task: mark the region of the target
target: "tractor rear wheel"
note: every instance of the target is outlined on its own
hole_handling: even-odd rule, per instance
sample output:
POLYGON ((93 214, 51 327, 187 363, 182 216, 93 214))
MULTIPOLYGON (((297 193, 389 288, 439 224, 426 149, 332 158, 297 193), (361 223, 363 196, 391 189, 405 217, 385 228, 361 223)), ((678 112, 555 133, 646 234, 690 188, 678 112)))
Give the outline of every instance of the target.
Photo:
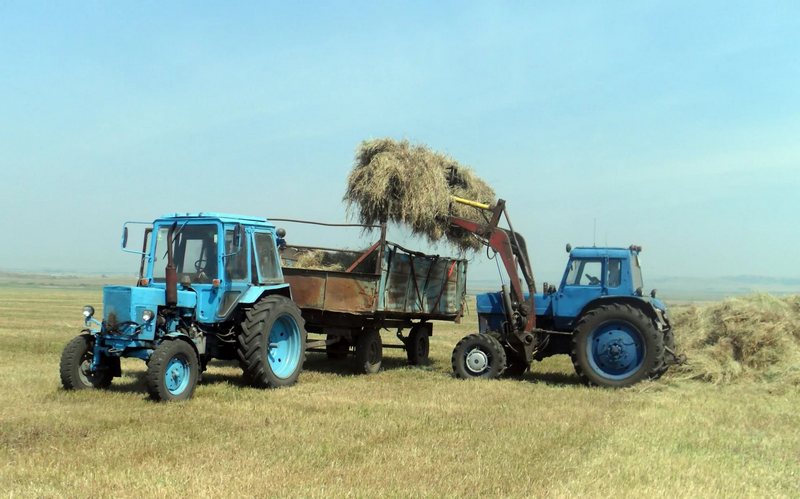
POLYGON ((255 387, 274 388, 290 386, 296 383, 302 369, 305 357, 306 332, 304 328, 305 323, 296 304, 286 297, 275 295, 262 299, 246 312, 238 339, 238 353, 246 380, 255 387))
POLYGON ((363 374, 372 374, 376 373, 380 370, 382 362, 382 341, 378 330, 373 328, 365 328, 358 336, 356 340, 355 353, 355 361, 356 371, 363 374))
POLYGON ((470 334, 458 342, 452 353, 451 364, 456 377, 464 379, 481 378, 498 378, 506 368, 506 354, 500 342, 492 336, 485 334, 470 334))
POLYGON ((113 377, 112 372, 108 369, 92 373, 91 368, 93 360, 94 338, 91 334, 82 334, 72 339, 63 350, 60 363, 60 377, 64 388, 68 390, 77 390, 91 388, 106 388, 111 385, 113 377))
POLYGON ((663 341, 665 349, 665 352, 660 366, 653 377, 654 379, 658 379, 666 373, 671 364, 667 362, 669 358, 671 358, 673 354, 668 353, 667 349, 674 353, 675 351, 675 341, 674 334, 671 328, 668 328, 663 335, 663 341))
POLYGON ((572 342, 571 356, 574 367, 581 380, 588 384, 611 387, 623 387, 632 385, 644 379, 656 377, 658 369, 663 363, 664 349, 663 336, 652 321, 640 310, 627 304, 610 304, 595 308, 586 313, 577 323, 572 342))
POLYGON ((406 341, 406 351, 409 365, 426 365, 429 361, 430 342, 429 337, 432 326, 428 323, 424 323, 413 326, 406 341))
POLYGON ((158 401, 181 401, 191 398, 195 390, 199 377, 199 366, 200 362, 196 351, 187 341, 179 339, 170 339, 164 341, 158 346, 150 357, 146 377, 146 383, 149 394, 152 399, 158 401))

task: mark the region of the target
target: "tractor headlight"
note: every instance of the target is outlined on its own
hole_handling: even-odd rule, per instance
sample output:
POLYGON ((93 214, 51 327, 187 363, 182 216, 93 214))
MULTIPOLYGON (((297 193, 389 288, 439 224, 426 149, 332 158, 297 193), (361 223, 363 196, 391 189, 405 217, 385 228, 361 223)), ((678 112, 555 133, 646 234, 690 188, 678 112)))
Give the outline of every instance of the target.
POLYGON ((148 322, 152 320, 153 319, 155 315, 153 311, 148 309, 147 309, 143 311, 142 315, 142 319, 144 322, 148 322))
POLYGON ((90 305, 86 305, 83 309, 83 315, 87 320, 91 318, 94 314, 95 313, 95 309, 90 305))

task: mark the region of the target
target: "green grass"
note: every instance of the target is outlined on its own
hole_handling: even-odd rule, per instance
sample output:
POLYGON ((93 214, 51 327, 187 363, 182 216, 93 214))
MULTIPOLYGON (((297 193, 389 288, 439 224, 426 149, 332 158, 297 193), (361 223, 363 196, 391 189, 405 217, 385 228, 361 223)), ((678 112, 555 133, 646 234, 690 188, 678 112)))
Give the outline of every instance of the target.
POLYGON ((450 377, 450 351, 460 337, 476 327, 470 316, 463 325, 435 324, 431 367, 406 368, 403 351, 386 350, 386 369, 374 376, 351 376, 347 362, 330 362, 319 354, 311 354, 298 384, 292 388, 266 391, 243 386, 235 364, 212 364, 190 403, 161 405, 147 400, 143 383, 144 363, 123 361, 124 376, 107 391, 64 392, 59 386, 58 365, 61 348, 82 326, 80 311, 84 303, 101 303, 98 287, 38 287, 0 285, 0 464, 0 491, 14 497, 114 495, 123 496, 376 496, 628 496, 732 496, 795 497, 800 495, 800 396, 793 389, 772 393, 763 385, 749 383, 720 386, 669 378, 618 391, 579 386, 567 357, 555 357, 537 365, 523 380, 460 381, 450 377))

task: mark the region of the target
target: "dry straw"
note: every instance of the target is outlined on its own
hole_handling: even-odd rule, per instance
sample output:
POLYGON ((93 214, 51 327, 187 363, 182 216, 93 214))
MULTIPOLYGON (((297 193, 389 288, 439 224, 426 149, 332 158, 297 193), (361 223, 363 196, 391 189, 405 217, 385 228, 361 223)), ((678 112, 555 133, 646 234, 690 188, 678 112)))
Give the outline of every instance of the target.
POLYGON ((800 385, 800 296, 780 297, 764 294, 739 298, 732 298, 716 304, 701 307, 693 306, 676 314, 674 320, 678 350, 687 354, 688 363, 676 369, 678 376, 702 380, 718 384, 724 384, 742 380, 800 385))
POLYGON ((461 249, 479 249, 482 243, 470 235, 449 224, 448 215, 474 219, 482 216, 477 210, 451 201, 451 195, 490 204, 495 202, 494 190, 469 168, 459 164, 453 159, 441 153, 436 152, 423 145, 413 145, 406 140, 400 141, 385 138, 363 141, 357 149, 353 168, 348 177, 344 199, 350 213, 355 213, 362 224, 377 224, 384 220, 406 225, 415 233, 426 237, 434 243, 443 239, 461 249))

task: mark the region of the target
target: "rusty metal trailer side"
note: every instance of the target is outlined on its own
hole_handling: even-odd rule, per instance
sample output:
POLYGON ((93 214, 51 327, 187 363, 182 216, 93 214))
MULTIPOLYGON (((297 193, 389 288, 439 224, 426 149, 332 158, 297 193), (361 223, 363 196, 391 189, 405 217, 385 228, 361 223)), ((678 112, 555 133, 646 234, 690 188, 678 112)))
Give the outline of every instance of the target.
POLYGON ((383 347, 406 349, 411 363, 427 362, 428 338, 432 333, 431 320, 458 322, 463 314, 466 289, 467 260, 449 258, 412 251, 387 241, 383 238, 364 252, 300 246, 287 246, 282 251, 284 280, 290 284, 293 299, 301 309, 308 333, 325 335, 325 340, 309 341, 310 350, 315 351, 324 347, 330 358, 344 357, 353 350, 356 355, 358 371, 373 372, 380 363, 380 351, 383 347), (300 268, 296 266, 302 255, 311 252, 321 255, 320 269, 300 268), (401 343, 383 345, 378 331, 389 328, 397 329, 396 335, 401 343), (402 336, 403 329, 410 328, 410 335, 402 336), (371 356, 359 351, 365 349, 373 351, 371 356))

